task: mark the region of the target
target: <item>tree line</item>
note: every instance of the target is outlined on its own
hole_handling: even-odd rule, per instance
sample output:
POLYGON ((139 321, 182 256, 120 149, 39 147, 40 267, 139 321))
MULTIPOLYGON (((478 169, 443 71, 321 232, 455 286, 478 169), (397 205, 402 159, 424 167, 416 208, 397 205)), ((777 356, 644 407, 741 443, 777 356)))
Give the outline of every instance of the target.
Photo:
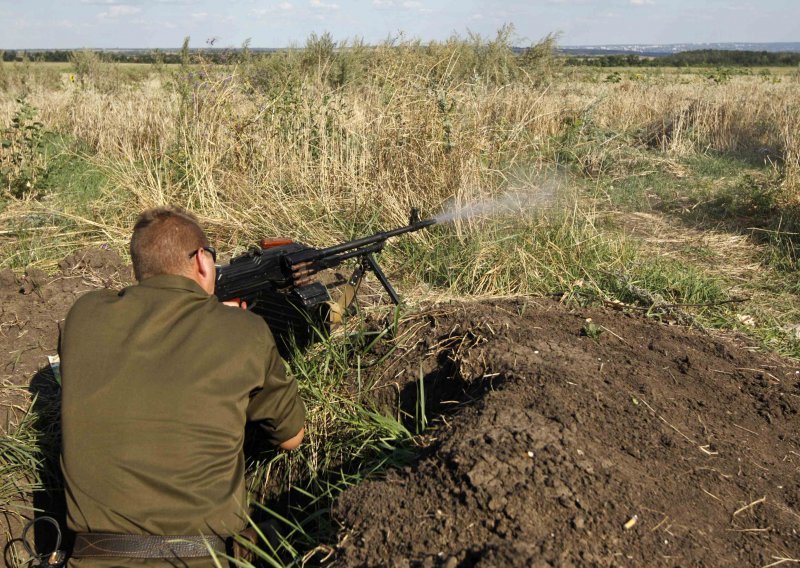
MULTIPOLYGON (((661 56, 630 54, 621 54, 581 56, 570 55, 563 58, 564 64, 577 66, 616 67, 716 67, 723 66, 746 67, 773 67, 800 66, 800 53, 734 50, 702 49, 661 56)), ((185 60, 186 54, 176 50, 164 51, 156 49, 152 50, 111 51, 99 50, 93 52, 103 61, 119 63, 164 64, 177 64, 185 60)), ((74 50, 12 50, 1 51, 3 61, 8 62, 21 61, 70 62, 74 50)), ((248 49, 191 49, 192 55, 201 56, 204 61, 216 63, 228 63, 240 52, 248 49)), ((512 51, 524 59, 529 50, 516 49, 512 51)))
POLYGON ((662 56, 646 56, 634 54, 618 54, 598 56, 567 56, 566 65, 579 65, 605 67, 712 67, 724 66, 745 67, 777 67, 796 66, 800 65, 800 53, 734 50, 703 49, 699 50, 686 51, 662 56))
MULTIPOLYGON (((163 51, 159 50, 141 51, 121 51, 87 50, 92 52, 104 62, 118 63, 169 64, 181 62, 181 53, 177 51, 163 51)), ((12 50, 2 51, 2 60, 6 62, 24 61, 41 62, 70 62, 73 54, 77 51, 86 51, 84 50, 12 50)), ((223 62, 230 58, 230 50, 196 50, 198 54, 202 54, 205 60, 217 62, 223 62)))

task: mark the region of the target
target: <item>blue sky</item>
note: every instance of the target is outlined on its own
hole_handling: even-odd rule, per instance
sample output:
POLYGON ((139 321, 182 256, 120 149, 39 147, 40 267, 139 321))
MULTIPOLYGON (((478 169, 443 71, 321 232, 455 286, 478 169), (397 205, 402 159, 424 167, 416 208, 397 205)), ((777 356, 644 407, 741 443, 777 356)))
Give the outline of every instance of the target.
POLYGON ((330 32, 337 41, 359 37, 372 44, 402 34, 425 41, 445 39, 455 33, 464 36, 468 30, 489 38, 506 22, 515 25, 517 45, 526 45, 553 32, 561 33, 561 45, 639 43, 732 42, 777 42, 800 41, 800 0, 230 0, 225 2, 216 0, 0 0, 0 49, 21 48, 50 48, 179 47, 185 36, 192 36, 191 46, 202 47, 212 38, 216 47, 239 46, 250 37, 252 47, 279 47, 303 44, 310 33, 330 32))

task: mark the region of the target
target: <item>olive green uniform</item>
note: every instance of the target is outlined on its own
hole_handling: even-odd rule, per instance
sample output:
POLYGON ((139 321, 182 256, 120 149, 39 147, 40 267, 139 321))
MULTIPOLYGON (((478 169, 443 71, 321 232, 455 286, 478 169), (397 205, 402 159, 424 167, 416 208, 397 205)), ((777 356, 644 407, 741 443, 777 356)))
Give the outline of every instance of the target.
MULTIPOLYGON (((191 279, 173 275, 154 276, 119 292, 97 290, 82 297, 72 307, 65 322, 60 345, 62 381, 62 466, 65 482, 69 528, 77 532, 168 535, 233 534, 243 529, 246 504, 243 449, 245 421, 257 421, 267 439, 276 445, 295 436, 304 424, 304 407, 297 394, 296 380, 288 378, 266 323, 253 313, 223 305, 191 279)), ((80 559, 72 561, 73 566, 106 566, 171 565, 162 561, 80 559)), ((211 565, 210 558, 186 562, 190 565, 211 565)))

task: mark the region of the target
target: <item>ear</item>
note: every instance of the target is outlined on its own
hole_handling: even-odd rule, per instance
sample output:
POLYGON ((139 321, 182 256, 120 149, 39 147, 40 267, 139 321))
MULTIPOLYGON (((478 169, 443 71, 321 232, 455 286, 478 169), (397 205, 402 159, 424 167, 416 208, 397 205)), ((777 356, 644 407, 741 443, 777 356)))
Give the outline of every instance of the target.
POLYGON ((216 274, 216 270, 214 262, 205 250, 200 250, 193 256, 194 262, 192 268, 193 278, 209 295, 213 294, 215 288, 216 274))
POLYGON ((209 262, 206 258, 206 253, 203 249, 193 256, 194 261, 194 268, 199 276, 204 279, 208 278, 210 276, 210 269, 214 267, 213 262, 209 262))
POLYGON ((191 264, 188 270, 189 272, 189 277, 196 280, 200 279, 203 272, 205 272, 204 262, 202 256, 202 251, 197 250, 191 258, 191 264))

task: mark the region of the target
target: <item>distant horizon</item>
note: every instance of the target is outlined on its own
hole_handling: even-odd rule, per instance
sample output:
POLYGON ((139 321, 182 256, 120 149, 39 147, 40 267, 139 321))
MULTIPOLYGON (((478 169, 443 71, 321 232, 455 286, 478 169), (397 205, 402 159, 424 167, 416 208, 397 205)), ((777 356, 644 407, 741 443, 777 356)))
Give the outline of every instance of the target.
MULTIPOLYGON (((700 46, 729 46, 733 47, 744 46, 791 46, 800 51, 800 41, 754 42, 731 41, 727 42, 687 42, 665 43, 627 43, 589 44, 558 44, 559 49, 588 49, 595 48, 599 49, 622 48, 637 48, 657 47, 666 48, 700 46)), ((145 47, 95 47, 91 46, 23 48, 17 47, 0 47, 0 51, 24 51, 28 52, 45 51, 71 51, 87 49, 101 51, 179 51, 182 47, 182 41, 181 45, 173 46, 145 47)), ((215 45, 193 46, 190 43, 189 50, 217 51, 236 50, 244 49, 244 45, 219 46, 215 45)), ((251 50, 276 50, 302 48, 304 45, 268 46, 260 46, 248 45, 247 48, 251 50)), ((529 46, 526 45, 512 45, 518 50, 529 46)), ((379 46, 382 42, 364 44, 368 46, 379 46)))
POLYGON ((62 0, 55 2, 40 0, 0 0, 0 24, 4 32, 0 49, 162 49, 166 46, 180 46, 185 36, 193 37, 195 48, 208 43, 216 46, 239 47, 248 39, 261 49, 279 49, 303 44, 310 34, 330 32, 336 42, 361 38, 369 45, 379 44, 387 38, 414 38, 423 42, 442 41, 454 35, 467 38, 471 33, 492 39, 504 25, 514 24, 513 45, 530 45, 551 34, 558 34, 560 46, 713 44, 718 43, 788 43, 800 41, 800 2, 796 0, 239 0, 62 0))

